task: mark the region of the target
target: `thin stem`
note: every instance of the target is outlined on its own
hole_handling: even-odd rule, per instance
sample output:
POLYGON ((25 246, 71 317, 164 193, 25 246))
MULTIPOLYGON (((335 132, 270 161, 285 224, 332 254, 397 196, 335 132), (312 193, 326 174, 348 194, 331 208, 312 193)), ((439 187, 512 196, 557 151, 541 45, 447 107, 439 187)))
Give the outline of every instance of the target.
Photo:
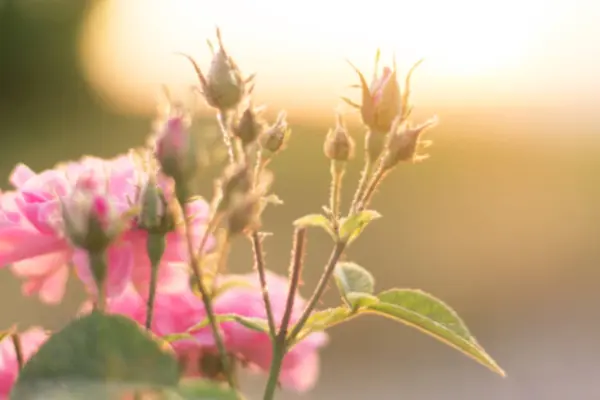
MULTIPOLYGON (((208 237, 213 229, 206 229, 201 240, 200 247, 197 255, 194 248, 193 241, 191 219, 184 217, 184 223, 186 234, 186 239, 190 263, 206 312, 209 322, 216 344, 222 364, 225 370, 225 375, 230 388, 235 389, 235 384, 231 372, 229 360, 219 328, 212 304, 212 300, 204 283, 202 272, 198 259, 202 256, 203 250, 206 245, 208 237)), ((178 199, 183 209, 185 206, 185 196, 178 199)), ((208 227, 215 227, 214 221, 215 217, 213 217, 211 222, 209 222, 208 227)))
POLYGON ((362 198, 357 205, 357 211, 361 211, 368 207, 371 200, 377 188, 381 183, 387 174, 388 170, 380 166, 374 174, 362 198))
POLYGON ((160 262, 164 253, 166 245, 165 240, 165 236, 161 234, 157 234, 149 233, 147 240, 147 252, 151 265, 151 270, 149 292, 147 303, 146 316, 146 324, 145 322, 146 329, 151 330, 153 315, 159 268, 160 262))
POLYGON ((97 297, 95 307, 97 311, 104 311, 106 303, 106 294, 105 279, 107 271, 107 267, 106 262, 103 251, 97 252, 93 252, 88 252, 88 256, 91 266, 92 273, 97 287, 97 297))
POLYGON ((290 268, 290 284, 284 313, 278 333, 273 343, 273 355, 267 385, 265 389, 264 400, 272 400, 277 387, 281 368, 287 349, 287 342, 286 344, 287 333, 297 293, 303 265, 306 239, 306 229, 302 228, 295 231, 292 261, 290 268))
POLYGON ((332 181, 331 182, 329 206, 332 215, 334 230, 337 231, 339 222, 341 201, 341 193, 342 181, 345 171, 345 162, 339 163, 332 159, 330 169, 332 181))
POLYGON ((191 268, 206 312, 222 365, 225 371, 225 376, 230 388, 235 389, 236 387, 225 346, 221 335, 214 311, 211 297, 204 283, 203 275, 199 260, 202 258, 209 237, 217 226, 221 215, 218 213, 213 212, 202 236, 197 250, 194 249, 192 227, 192 220, 185 215, 185 206, 188 195, 188 189, 183 185, 176 187, 177 199, 183 210, 187 249, 189 255, 191 268))
POLYGON ((354 211, 358 205, 358 203, 362 197, 365 189, 368 182, 368 179, 372 171, 372 165, 370 158, 367 153, 365 156, 365 161, 363 169, 361 173, 361 177, 356 191, 353 198, 350 209, 350 214, 354 211))
POLYGON ((269 329, 269 332, 272 338, 275 338, 277 332, 273 314, 272 307, 269 296, 266 278, 266 270, 264 258, 264 253, 262 247, 262 243, 260 235, 256 230, 251 235, 251 240, 253 248, 255 267, 258 272, 261 289, 266 311, 269 329))
MULTIPOLYGON (((264 258, 264 252, 262 246, 262 241, 259 232, 253 231, 250 237, 252 243, 255 267, 258 272, 262 295, 268 322, 270 336, 273 340, 277 333, 270 299, 268 291, 268 287, 266 277, 266 266, 264 258)), ((267 163, 267 160, 263 158, 261 149, 258 149, 256 154, 255 167, 253 173, 253 186, 256 187, 260 175, 267 163)))
POLYGON ((156 293, 157 280, 158 272, 158 268, 152 267, 151 271, 150 282, 150 286, 148 298, 147 302, 146 313, 145 326, 147 330, 151 330, 152 323, 153 317, 154 305, 156 293))
POLYGON ((288 336, 287 341, 292 342, 302 329, 319 301, 325 290, 336 265, 344 251, 347 243, 342 241, 341 242, 337 242, 331 254, 326 266, 323 274, 320 279, 314 292, 307 304, 301 316, 288 336))
POLYGON ((24 365, 24 359, 21 342, 19 334, 15 332, 11 334, 11 336, 12 342, 14 347, 17 360, 18 368, 19 371, 21 371, 24 365))
POLYGON ((233 142, 228 130, 227 125, 227 118, 224 112, 219 112, 217 116, 217 120, 223 137, 223 140, 227 149, 230 163, 233 164, 235 163, 235 151, 233 142))

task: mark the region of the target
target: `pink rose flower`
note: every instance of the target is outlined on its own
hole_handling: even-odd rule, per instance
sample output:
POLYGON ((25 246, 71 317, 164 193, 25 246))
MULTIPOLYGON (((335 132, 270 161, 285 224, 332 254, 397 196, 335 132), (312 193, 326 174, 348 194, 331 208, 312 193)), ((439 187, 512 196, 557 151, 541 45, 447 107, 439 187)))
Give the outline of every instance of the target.
MULTIPOLYGON (((10 336, 6 336, 0 343, 0 400, 8 399, 11 390, 17 378, 19 370, 18 362, 14 345, 10 336)), ((34 327, 20 334, 20 338, 23 357, 25 362, 36 353, 38 349, 48 338, 48 334, 40 328, 34 327)))
MULTIPOLYGON (((152 330, 157 336, 185 333, 201 322, 205 321, 206 315, 201 299, 188 288, 175 292, 158 292, 156 297, 152 330)), ((318 350, 327 343, 328 337, 323 331, 310 335, 294 346, 284 359, 280 379, 283 387, 299 391, 307 391, 313 387, 319 374, 319 361, 318 350)), ((233 355, 255 370, 268 371, 272 356, 271 344, 268 334, 251 330, 235 322, 222 322, 220 326, 227 352, 233 355)), ((243 316, 266 319, 266 313, 256 273, 244 275, 230 275, 222 278, 221 283, 233 280, 242 281, 244 285, 232 287, 216 297, 213 304, 216 314, 235 314, 243 316)), ((192 338, 174 341, 172 345, 178 356, 186 376, 200 376, 204 373, 199 366, 203 356, 215 357, 217 351, 210 327, 206 327, 194 332, 192 338)), ((144 326, 146 315, 146 302, 133 287, 129 286, 120 296, 108 300, 105 309, 109 312, 124 315, 144 326)), ((288 279, 269 272, 267 278, 275 320, 280 321, 283 315, 288 288, 288 279)), ((294 305, 291 323, 296 323, 306 302, 298 295, 294 305)), ((87 303, 81 312, 89 312, 92 304, 87 303)))
MULTIPOLYGON (((12 271, 24 280, 23 291, 25 295, 38 294, 41 300, 47 303, 56 304, 62 299, 69 272, 69 263, 74 265, 78 275, 92 295, 96 291, 86 252, 75 247, 66 234, 61 206, 72 194, 77 185, 91 185, 95 191, 100 183, 105 191, 101 199, 119 214, 129 211, 139 192, 138 183, 141 171, 136 163, 128 156, 120 156, 110 160, 88 157, 37 174, 24 165, 18 165, 11 175, 10 180, 16 190, 3 193, 0 198, 0 266, 12 265, 12 271)), ((150 264, 145 250, 147 233, 136 228, 132 219, 123 233, 111 245, 106 252, 107 266, 107 293, 109 297, 118 296, 132 280, 135 288, 144 295, 148 291, 150 264)), ((186 262, 187 256, 183 232, 180 228, 167 236, 167 245, 159 277, 159 284, 174 290, 188 283, 188 275, 185 267, 170 268, 177 262, 186 262)), ((186 207, 187 216, 193 215, 193 236, 196 243, 204 233, 209 208, 204 200, 198 198, 186 207)), ((207 248, 213 245, 212 237, 207 248)), ((165 188, 169 188, 169 183, 163 183, 165 188)))
MULTIPOLYGON (((319 372, 319 363, 318 350, 327 343, 328 338, 324 331, 310 335, 293 347, 284 358, 280 382, 284 387, 298 391, 306 391, 311 389, 316 382, 319 372)), ((229 289, 214 300, 214 309, 217 314, 235 314, 247 317, 261 318, 266 319, 266 313, 257 275, 254 271, 249 274, 224 277, 222 283, 232 279, 244 281, 248 285, 242 285, 229 289)), ((221 326, 224 336, 225 345, 230 352, 238 355, 246 361, 264 371, 268 371, 271 363, 272 349, 268 334, 249 329, 236 322, 223 322, 221 326)), ((280 322, 284 314, 289 284, 288 279, 267 271, 267 284, 275 320, 280 322)), ((295 300, 290 324, 296 323, 305 305, 305 300, 298 295, 295 300)))

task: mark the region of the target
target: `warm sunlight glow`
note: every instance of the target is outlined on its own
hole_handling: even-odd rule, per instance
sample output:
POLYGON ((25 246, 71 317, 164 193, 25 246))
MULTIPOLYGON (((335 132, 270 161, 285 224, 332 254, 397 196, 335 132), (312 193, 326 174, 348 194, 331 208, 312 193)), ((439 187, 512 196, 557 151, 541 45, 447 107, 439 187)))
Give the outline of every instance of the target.
POLYGON ((181 58, 171 54, 176 51, 191 53, 206 69, 210 54, 204 40, 213 35, 215 24, 223 29, 226 44, 246 73, 259 72, 257 96, 289 108, 325 108, 328 113, 337 103, 337 99, 356 78, 343 60, 349 58, 369 75, 375 48, 382 47, 383 61, 389 63, 394 52, 402 71, 419 58, 426 57, 426 62, 419 71, 415 84, 421 96, 438 100, 451 100, 464 95, 464 87, 476 87, 487 81, 498 87, 526 62, 529 50, 550 26, 550 15, 537 12, 542 2, 535 0, 507 0, 492 3, 478 0, 422 0, 410 2, 375 0, 354 3, 335 1, 280 2, 269 0, 250 2, 225 0, 210 2, 195 0, 112 0, 98 3, 91 11, 84 27, 81 44, 82 64, 89 80, 108 102, 127 111, 147 112, 153 107, 155 91, 160 83, 181 86, 196 82, 191 67, 181 58))

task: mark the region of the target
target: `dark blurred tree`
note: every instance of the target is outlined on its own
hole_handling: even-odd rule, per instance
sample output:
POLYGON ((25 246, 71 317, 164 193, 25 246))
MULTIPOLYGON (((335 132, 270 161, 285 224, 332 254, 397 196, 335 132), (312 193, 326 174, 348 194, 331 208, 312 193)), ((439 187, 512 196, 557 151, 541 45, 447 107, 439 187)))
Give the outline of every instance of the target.
POLYGON ((91 106, 91 97, 78 70, 77 51, 78 32, 83 18, 92 0, 0 0, 0 114, 11 119, 35 114, 35 118, 42 118, 58 111, 68 109, 75 104, 79 110, 91 106))

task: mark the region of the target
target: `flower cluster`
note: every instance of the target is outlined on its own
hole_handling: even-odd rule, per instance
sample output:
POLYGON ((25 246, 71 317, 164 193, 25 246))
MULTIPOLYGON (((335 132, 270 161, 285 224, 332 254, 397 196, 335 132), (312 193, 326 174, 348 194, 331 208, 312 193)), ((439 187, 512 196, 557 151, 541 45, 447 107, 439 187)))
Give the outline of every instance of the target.
POLYGON ((288 278, 267 271, 263 249, 262 214, 268 205, 282 203, 270 190, 274 174, 266 168, 286 147, 290 133, 284 110, 270 125, 252 101, 252 76, 245 78, 224 47, 218 30, 218 47, 206 75, 189 55, 199 79, 198 91, 215 112, 229 159, 221 175, 215 178, 215 194, 209 203, 194 193, 194 180, 201 171, 191 111, 169 99, 165 113, 157 120, 147 146, 110 159, 87 157, 37 173, 23 164, 15 167, 9 178, 14 189, 0 194, 0 266, 8 266, 23 283, 23 295, 37 295, 44 303, 59 304, 72 269, 88 294, 76 318, 58 332, 49 333, 35 327, 19 334, 14 328, 2 333, 0 344, 0 397, 28 398, 41 381, 52 384, 62 392, 86 379, 103 387, 99 398, 114 390, 125 391, 136 385, 124 398, 143 398, 148 390, 153 397, 161 391, 174 391, 178 398, 240 398, 236 366, 267 373, 264 400, 272 400, 279 385, 303 392, 314 386, 319 372, 319 350, 329 341, 325 329, 364 314, 378 314, 417 328, 453 346, 494 371, 503 374, 451 308, 426 292, 410 289, 392 289, 375 294, 374 278, 367 269, 344 259, 347 248, 379 214, 369 208, 373 196, 387 175, 401 163, 422 160, 419 150, 428 144, 420 140, 421 133, 435 123, 435 118, 415 127, 409 123, 409 73, 401 90, 395 68, 385 67, 369 86, 359 70, 362 104, 346 101, 360 109, 366 129, 364 168, 347 215, 342 212, 341 191, 347 164, 355 158, 355 144, 339 112, 323 144, 324 156, 330 160, 331 194, 325 215, 313 214, 295 220, 288 278), (308 228, 323 228, 333 239, 333 250, 314 291, 306 301, 299 295, 308 228), (232 237, 246 237, 252 244, 254 271, 239 276, 226 272, 232 237), (335 282, 343 304, 321 311, 315 310, 331 280, 335 282), (182 378, 189 378, 195 385, 190 395, 182 378))
MULTIPOLYGON (((23 281, 23 295, 37 295, 44 303, 57 304, 62 299, 71 268, 87 290, 90 299, 82 308, 82 312, 90 310, 98 295, 91 257, 98 249, 105 250, 106 266, 105 294, 106 298, 106 311, 127 316, 143 325, 145 321, 152 269, 146 246, 150 233, 142 220, 144 205, 150 185, 156 185, 165 205, 163 213, 176 208, 172 179, 160 173, 150 177, 133 155, 129 154, 108 160, 88 157, 37 173, 23 165, 16 166, 10 177, 14 190, 2 193, 0 200, 0 264, 11 268, 12 272, 23 281)), ((207 317, 203 303, 190 284, 189 255, 183 217, 192 229, 193 245, 197 246, 207 232, 210 207, 202 197, 195 197, 185 204, 185 212, 174 212, 175 223, 165 237, 166 245, 158 270, 152 331, 159 336, 184 333, 207 317)), ((306 391, 315 383, 318 369, 317 349, 325 344, 324 334, 315 334, 286 357, 282 382, 285 386, 306 391)), ((269 337, 234 323, 223 323, 222 327, 228 352, 254 367, 269 369, 269 337)), ((232 288, 215 298, 214 306, 217 314, 238 314, 250 317, 264 317, 260 287, 251 276, 241 276, 250 284, 232 288)), ((201 354, 215 354, 215 343, 209 328, 194 331, 191 339, 173 342, 173 346, 181 360, 194 356, 194 363, 186 362, 191 375, 198 369, 201 354)), ((0 370, 2 394, 7 395, 17 374, 17 364, 12 343, 6 338, 2 343, 0 370)), ((269 275, 272 304, 284 304, 287 287, 286 278, 269 275)), ((20 335, 28 358, 43 341, 37 330, 29 330, 20 335)), ((215 247, 215 237, 207 235, 205 251, 215 247)), ((235 277, 224 275, 219 278, 225 283, 235 277)))

